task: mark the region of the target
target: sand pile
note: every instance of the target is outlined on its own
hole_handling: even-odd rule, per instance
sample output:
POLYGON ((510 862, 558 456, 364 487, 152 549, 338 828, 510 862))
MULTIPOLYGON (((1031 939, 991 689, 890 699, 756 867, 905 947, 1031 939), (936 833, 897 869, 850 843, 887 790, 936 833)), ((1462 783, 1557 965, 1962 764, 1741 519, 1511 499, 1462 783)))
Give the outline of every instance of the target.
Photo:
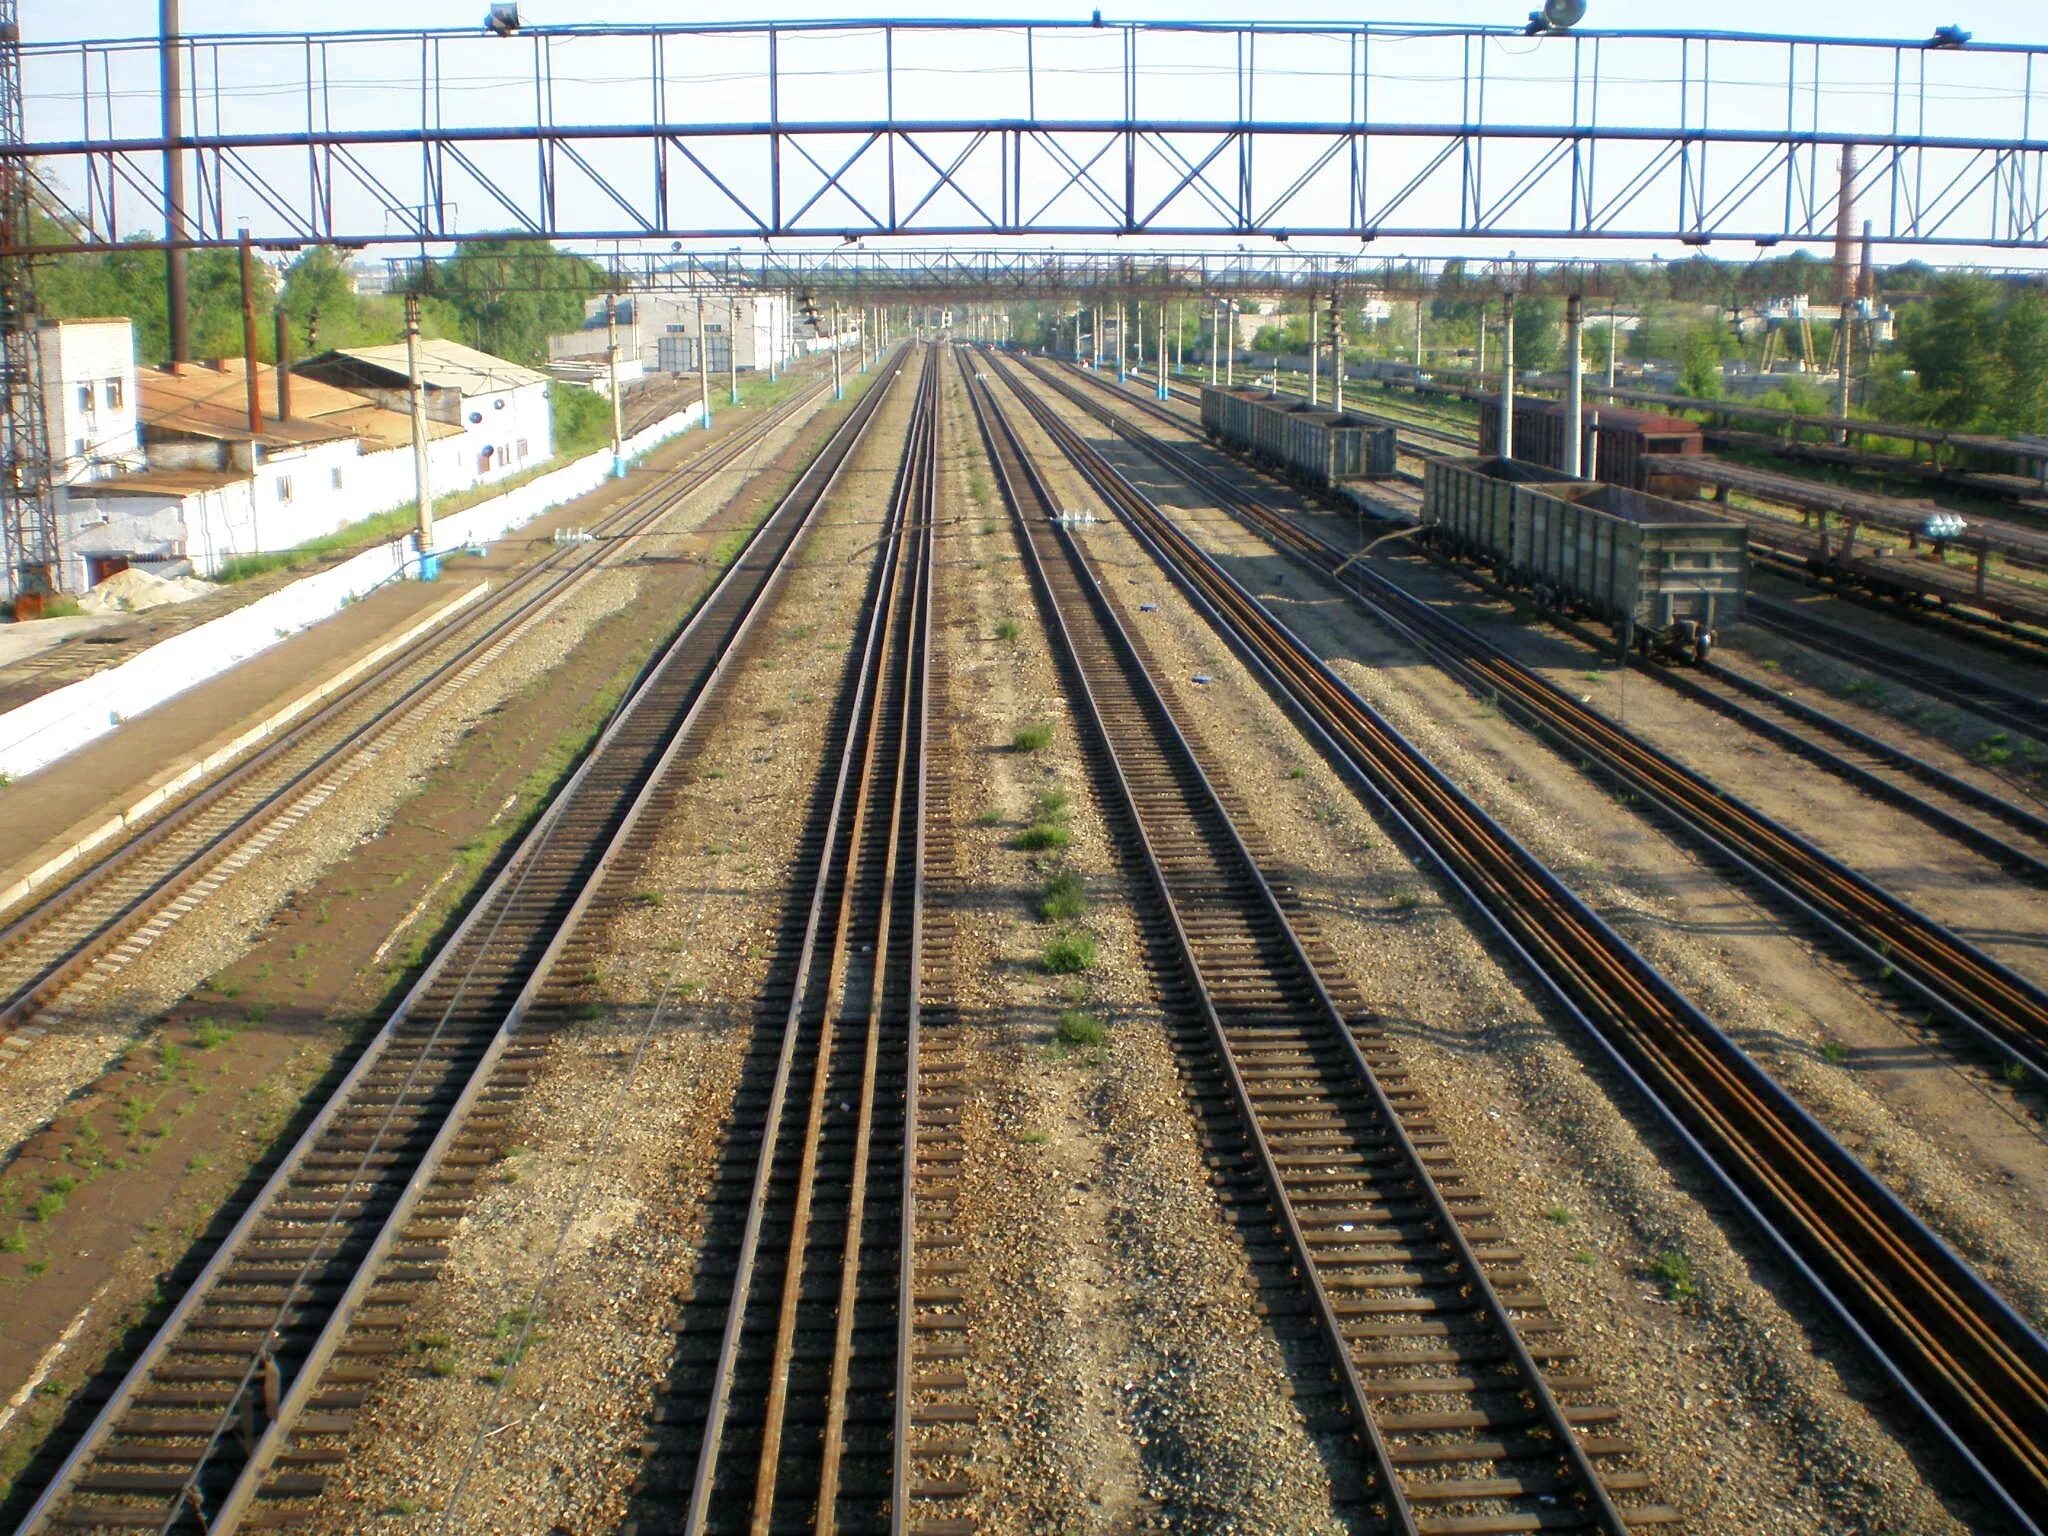
POLYGON ((164 578, 136 568, 128 568, 110 576, 88 591, 80 600, 80 606, 86 613, 140 612, 170 604, 185 602, 213 591, 212 585, 192 577, 164 578))

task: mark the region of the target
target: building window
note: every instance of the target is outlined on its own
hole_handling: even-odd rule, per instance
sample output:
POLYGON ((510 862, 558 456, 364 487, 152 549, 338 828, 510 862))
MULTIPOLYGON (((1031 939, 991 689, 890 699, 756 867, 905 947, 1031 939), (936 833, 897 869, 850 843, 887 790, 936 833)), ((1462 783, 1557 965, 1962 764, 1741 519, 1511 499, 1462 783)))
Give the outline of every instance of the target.
POLYGON ((708 333, 722 333, 724 328, 722 323, 707 323, 704 330, 708 333))
POLYGON ((331 480, 332 488, 336 490, 342 489, 344 485, 344 472, 342 467, 336 466, 331 469, 331 480))
POLYGON ((108 378, 103 386, 107 405, 110 410, 119 410, 123 408, 124 401, 123 380, 118 376, 108 378))
POLYGON ((95 409, 95 389, 91 383, 83 383, 78 386, 78 409, 84 413, 92 413, 95 409))
POLYGON ((667 325, 666 329, 669 334, 687 334, 688 328, 686 324, 678 323, 672 323, 667 325))
POLYGON ((275 482, 276 498, 279 503, 290 503, 293 499, 293 484, 291 476, 279 476, 275 482))

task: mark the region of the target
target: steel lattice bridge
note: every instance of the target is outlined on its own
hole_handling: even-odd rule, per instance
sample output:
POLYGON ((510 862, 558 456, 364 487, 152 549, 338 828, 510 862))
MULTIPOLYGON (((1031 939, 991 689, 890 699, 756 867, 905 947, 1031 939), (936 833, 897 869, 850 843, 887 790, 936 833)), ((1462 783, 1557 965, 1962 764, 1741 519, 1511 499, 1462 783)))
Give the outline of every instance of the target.
POLYGON ((1656 241, 1733 248, 1835 239, 1844 149, 1854 151, 1853 203, 1881 247, 2032 251, 2048 245, 2048 47, 1965 42, 1951 32, 1913 41, 1598 30, 1545 35, 1472 27, 880 20, 470 31, 237 34, 20 44, 27 130, 0 158, 32 164, 44 197, 70 221, 68 250, 166 231, 168 163, 188 166, 195 195, 170 237, 178 245, 229 244, 243 226, 265 244, 436 245, 498 233, 603 241, 995 236, 1508 241, 1656 241), (181 81, 190 116, 167 126, 158 86, 167 61, 181 81))
MULTIPOLYGON (((386 257, 390 287, 446 295, 520 291, 730 293, 787 291, 856 303, 974 300, 1085 304, 1125 300, 1491 297, 1504 293, 1645 301, 1664 298, 1726 304, 1782 294, 1788 275, 1778 265, 1723 263, 1699 253, 1683 261, 1528 260, 1490 256, 1410 258, 1285 251, 1231 254, 1197 250, 1041 249, 1014 242, 1006 246, 863 249, 747 250, 709 254, 588 249, 582 269, 545 256, 520 253, 386 257)), ((2048 271, 1977 268, 2006 282, 2048 283, 2048 271)), ((1831 281, 1826 262, 1812 262, 1814 284, 1831 281)), ((1887 278, 1887 296, 1911 290, 1887 278)))

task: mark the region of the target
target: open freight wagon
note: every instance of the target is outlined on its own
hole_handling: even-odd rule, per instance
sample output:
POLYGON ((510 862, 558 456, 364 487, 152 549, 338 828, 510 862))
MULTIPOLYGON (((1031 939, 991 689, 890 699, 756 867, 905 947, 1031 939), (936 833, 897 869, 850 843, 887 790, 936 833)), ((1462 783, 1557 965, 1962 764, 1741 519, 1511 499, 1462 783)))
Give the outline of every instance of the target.
POLYGON ((1445 552, 1490 566, 1505 584, 1530 589, 1540 609, 1583 613, 1610 624, 1622 648, 1670 660, 1705 661, 1720 626, 1740 619, 1746 594, 1748 526, 1694 504, 1671 502, 1620 486, 1577 480, 1545 466, 1487 456, 1429 459, 1426 466, 1422 520, 1430 536, 1445 552))
MULTIPOLYGON (((1660 496, 1688 499, 1698 495, 1696 485, 1682 478, 1658 475, 1654 455, 1697 455, 1704 451, 1703 430, 1696 422, 1606 403, 1585 411, 1581 461, 1586 477, 1660 496)), ((1560 470, 1564 467, 1567 432, 1564 403, 1522 396, 1515 401, 1513 459, 1560 470)), ((1479 453, 1486 456, 1500 455, 1500 402, 1496 396, 1479 399, 1479 453)))
POLYGON ((1337 412, 1303 400, 1256 389, 1225 388, 1205 385, 1201 391, 1201 421, 1208 436, 1244 451, 1256 460, 1284 471, 1291 478, 1320 490, 1335 490, 1345 481, 1389 476, 1395 472, 1395 428, 1388 423, 1349 412, 1337 412))

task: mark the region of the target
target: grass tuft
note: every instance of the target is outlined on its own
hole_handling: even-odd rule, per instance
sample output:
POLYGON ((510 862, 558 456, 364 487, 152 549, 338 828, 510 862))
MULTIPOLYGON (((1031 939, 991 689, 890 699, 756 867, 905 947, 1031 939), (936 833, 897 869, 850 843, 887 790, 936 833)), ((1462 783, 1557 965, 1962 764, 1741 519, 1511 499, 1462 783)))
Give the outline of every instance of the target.
POLYGON ((1689 1300, 1698 1294, 1697 1284, 1689 1258, 1680 1248, 1666 1248, 1649 1265, 1649 1275, 1662 1284, 1669 1299, 1675 1302, 1689 1300))
POLYGON ((1020 627, 1015 619, 1005 618, 996 623, 994 630, 995 639, 1006 642, 1014 641, 1020 633, 1020 627))
POLYGON ((1062 871, 1051 878, 1040 893, 1038 908, 1041 918, 1050 922, 1072 922, 1084 914, 1087 907, 1086 892, 1079 877, 1070 871, 1062 871))
POLYGON ((1056 1041, 1063 1046, 1078 1048, 1098 1047, 1106 1043, 1108 1037, 1107 1026, 1098 1018, 1077 1010, 1069 1010, 1062 1013, 1056 1023, 1054 1032, 1056 1041))
POLYGON ((1018 729, 1012 739, 1012 749, 1021 753, 1034 753, 1049 747, 1053 738, 1053 729, 1050 724, 1036 723, 1018 729))
POLYGON ((1013 840, 1012 846, 1022 851, 1043 851, 1065 849, 1072 841, 1072 833, 1068 828, 1054 823, 1038 822, 1024 829, 1013 840))
POLYGON ((1093 936, 1083 930, 1068 930, 1055 936, 1047 942, 1042 953, 1041 964, 1048 973, 1058 975, 1078 974, 1092 968, 1097 958, 1097 945, 1093 936))

